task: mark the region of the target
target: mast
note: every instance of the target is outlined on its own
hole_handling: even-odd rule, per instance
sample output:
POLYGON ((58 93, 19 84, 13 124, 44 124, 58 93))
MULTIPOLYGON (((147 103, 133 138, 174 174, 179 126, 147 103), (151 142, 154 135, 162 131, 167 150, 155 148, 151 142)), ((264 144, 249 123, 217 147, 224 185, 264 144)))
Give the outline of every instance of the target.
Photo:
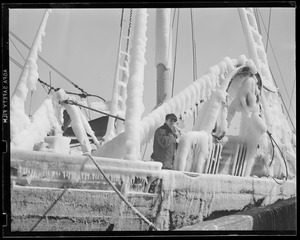
POLYGON ((156 42, 155 63, 157 71, 157 91, 156 106, 160 105, 171 97, 172 91, 172 69, 171 67, 172 63, 171 58, 172 60, 172 34, 170 33, 171 29, 171 9, 156 9, 156 42))
MULTIPOLYGON (((287 149, 286 151, 290 156, 290 164, 293 165, 295 161, 295 152, 292 146, 292 132, 287 120, 287 119, 283 113, 283 109, 277 106, 282 106, 279 97, 275 82, 270 71, 266 52, 262 41, 262 37, 259 33, 253 9, 251 8, 239 8, 238 10, 246 40, 249 54, 253 60, 259 72, 262 79, 261 99, 262 109, 262 114, 266 121, 268 130, 279 143, 279 147, 287 149)), ((284 165, 282 156, 279 153, 277 148, 274 149, 276 155, 277 155, 282 166, 284 165)), ((261 147, 265 153, 268 151, 266 144, 261 144, 261 147)))
POLYGON ((11 102, 11 108, 10 106, 11 114, 11 139, 13 139, 18 132, 21 132, 30 123, 30 119, 25 113, 25 102, 27 97, 28 91, 32 91, 36 89, 36 85, 39 75, 37 71, 38 67, 37 64, 38 54, 41 50, 42 38, 45 34, 45 30, 49 13, 53 12, 51 9, 47 9, 45 12, 42 20, 30 50, 19 78, 18 82, 12 95, 11 102))
POLYGON ((144 75, 145 57, 147 37, 146 38, 147 22, 147 18, 148 16, 147 9, 138 9, 136 16, 135 27, 132 42, 132 46, 130 50, 130 54, 131 58, 129 66, 130 72, 128 81, 127 92, 125 122, 125 144, 126 154, 125 159, 132 160, 140 160, 140 147, 141 143, 140 138, 140 133, 141 117, 144 110, 143 99, 143 95, 144 85, 143 87, 144 75))

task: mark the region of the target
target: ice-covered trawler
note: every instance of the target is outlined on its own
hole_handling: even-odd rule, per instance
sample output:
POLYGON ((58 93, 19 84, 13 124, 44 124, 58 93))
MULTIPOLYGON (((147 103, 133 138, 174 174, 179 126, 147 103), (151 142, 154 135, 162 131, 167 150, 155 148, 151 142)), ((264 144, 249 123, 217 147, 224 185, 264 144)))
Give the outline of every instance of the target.
POLYGON ((245 206, 260 201, 262 206, 269 205, 281 199, 296 197, 295 176, 296 170, 295 137, 282 110, 278 93, 271 76, 265 51, 252 9, 238 9, 247 43, 249 56, 242 55, 236 59, 226 57, 187 87, 174 96, 171 96, 172 74, 170 47, 170 9, 156 9, 157 108, 143 118, 143 86, 146 43, 147 9, 131 9, 132 25, 127 38, 120 38, 118 59, 112 97, 109 108, 109 118, 104 142, 100 143, 79 107, 79 103, 62 89, 52 91, 31 119, 24 113, 24 104, 28 91, 34 89, 38 78, 36 62, 42 41, 48 16, 51 11, 47 9, 11 99, 11 180, 11 231, 98 231, 113 226, 118 230, 147 230, 151 227, 158 230, 169 230, 207 220, 213 213, 223 215, 243 210, 245 206), (163 124, 167 113, 174 113, 184 121, 189 117, 195 118, 192 130, 184 133, 180 137, 173 170, 164 170, 161 163, 141 160, 141 148, 153 138, 155 130, 163 124), (63 110, 67 111, 71 119, 71 126, 81 146, 82 154, 70 154, 70 138, 63 136, 63 110), (236 114, 240 115, 240 132, 235 136, 228 134, 228 128, 236 114), (93 139, 94 146, 89 142, 89 137, 93 139), (154 180, 149 191, 150 179, 154 180))

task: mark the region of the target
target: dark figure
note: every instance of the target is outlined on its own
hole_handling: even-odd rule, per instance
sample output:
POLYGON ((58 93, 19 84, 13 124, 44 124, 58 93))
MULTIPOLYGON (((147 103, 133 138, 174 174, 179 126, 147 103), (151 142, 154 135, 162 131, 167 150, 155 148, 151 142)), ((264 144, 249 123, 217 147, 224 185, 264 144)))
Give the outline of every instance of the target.
POLYGON ((161 162, 163 165, 162 169, 171 169, 173 168, 173 164, 175 157, 175 153, 177 144, 176 140, 178 136, 179 133, 176 132, 176 129, 174 125, 177 121, 177 118, 175 114, 171 113, 166 115, 165 121, 164 125, 163 125, 156 130, 154 137, 153 148, 153 152, 151 156, 151 158, 155 161, 161 162))

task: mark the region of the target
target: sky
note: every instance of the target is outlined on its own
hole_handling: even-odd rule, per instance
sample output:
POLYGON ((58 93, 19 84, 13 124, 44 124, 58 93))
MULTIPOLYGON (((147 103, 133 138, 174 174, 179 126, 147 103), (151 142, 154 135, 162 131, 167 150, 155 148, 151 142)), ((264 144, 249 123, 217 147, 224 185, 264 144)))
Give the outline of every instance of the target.
MULTIPOLYGON (((43 39, 41 56, 62 73, 87 92, 100 96, 107 100, 111 100, 117 55, 120 26, 120 21, 122 9, 77 9, 54 9, 49 16, 46 28, 46 34, 43 39)), ((237 8, 194 8, 194 21, 197 67, 197 77, 201 77, 210 67, 219 63, 224 57, 237 58, 243 54, 248 57, 247 48, 237 8)), ((262 30, 263 40, 266 46, 267 35, 263 25, 269 32, 269 39, 267 52, 269 64, 284 100, 295 126, 296 118, 295 57, 295 8, 270 8, 259 8, 260 20, 260 26, 262 30), (268 24, 270 11, 271 15, 270 27, 268 24)), ((178 30, 178 40, 174 89, 174 95, 193 82, 193 78, 191 16, 189 8, 181 8, 178 30)), ((144 83, 144 94, 143 99, 145 108, 144 115, 148 114, 154 108, 156 100, 155 34, 155 9, 148 9, 146 60, 144 83)), ((31 46, 45 11, 45 9, 20 9, 9 9, 9 29, 27 44, 31 46)), ((80 92, 43 62, 38 60, 38 70, 40 79, 56 88, 60 87, 66 91, 75 92, 80 92)), ((23 65, 29 51, 10 34, 9 49, 9 55, 23 65)), ((38 83, 37 90, 33 93, 32 100, 29 93, 24 111, 33 114, 48 94, 38 83)), ((10 62, 10 94, 12 94, 20 75, 21 71, 14 63, 10 62)), ((99 99, 91 97, 88 102, 99 101, 99 99)), ((175 45, 175 29, 173 35, 173 48, 175 45)), ((93 114, 88 117, 94 118, 101 116, 93 114)), ((130 11, 126 8, 126 17, 130 11)))

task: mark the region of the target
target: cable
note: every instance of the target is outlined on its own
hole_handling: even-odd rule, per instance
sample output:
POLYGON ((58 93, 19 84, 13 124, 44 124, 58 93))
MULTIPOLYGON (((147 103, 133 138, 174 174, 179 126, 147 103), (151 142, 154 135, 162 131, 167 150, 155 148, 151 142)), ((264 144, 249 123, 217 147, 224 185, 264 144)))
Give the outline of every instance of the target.
MULTIPOLYGON (((285 109, 290 120, 290 122, 292 125, 294 129, 295 130, 296 130, 294 125, 291 119, 289 112, 288 112, 284 101, 283 100, 282 96, 280 92, 278 92, 279 95, 285 109)), ((273 78, 274 78, 273 74, 271 70, 270 68, 270 70, 271 74, 273 78)), ((274 81, 277 88, 278 88, 278 87, 275 81, 274 81)))
MULTIPOLYGON (((280 152, 282 158, 284 162, 286 171, 286 176, 283 177, 285 177, 285 181, 282 183, 277 182, 274 177, 272 177, 273 179, 276 183, 281 185, 287 180, 289 175, 288 174, 288 170, 286 160, 283 154, 281 149, 280 148, 277 143, 271 135, 272 135, 267 129, 267 132, 272 142, 273 141, 276 145, 277 147, 280 152)), ((271 166, 271 163, 273 162, 271 162, 269 166, 271 166)))
POLYGON ((267 35, 266 50, 266 54, 268 49, 269 36, 270 24, 271 16, 271 12, 272 8, 270 8, 269 12, 269 16, 268 29, 267 35))
MULTIPOLYGON (((43 219, 51 210, 62 197, 68 190, 70 188, 66 188, 67 183, 66 185, 65 183, 65 188, 61 194, 59 196, 54 202, 41 217, 33 227, 29 230, 30 232, 34 230, 43 219)), ((83 171, 84 169, 84 165, 86 164, 87 160, 87 158, 82 164, 80 170, 78 171, 83 171)), ((73 187, 74 188, 76 188, 80 182, 80 178, 73 187)))
MULTIPOLYGON (((193 59, 193 81, 196 81, 197 77, 197 61, 196 56, 197 54, 196 49, 196 45, 194 33, 194 21, 193 10, 194 9, 190 8, 191 22, 192 38, 192 49, 193 55, 192 53, 193 59)), ((196 119, 195 113, 193 110, 193 125, 195 125, 196 119)))
MULTIPOLYGON (((99 96, 95 95, 89 94, 86 92, 76 84, 64 75, 58 70, 54 67, 48 62, 45 59, 38 55, 38 58, 44 62, 47 65, 60 75, 62 77, 70 83, 76 88, 80 90, 81 91, 83 96, 92 96, 97 97, 103 100, 103 101, 107 101, 105 99, 99 96)), ((25 43, 15 34, 11 31, 9 31, 10 34, 22 44, 27 48, 30 49, 30 47, 25 43)))
POLYGON ((290 101, 289 107, 289 111, 290 113, 291 103, 292 105, 292 100, 294 92, 296 80, 296 77, 295 77, 292 90, 292 95, 290 101))
MULTIPOLYGON (((286 87, 283 77, 281 70, 279 66, 279 63, 278 63, 276 55, 273 48, 271 40, 269 40, 270 44, 270 46, 272 50, 276 64, 280 74, 282 82, 283 82, 284 86, 285 89, 288 96, 289 96, 289 94, 286 87)), ((263 19, 262 20, 265 31, 267 32, 263 19)), ((261 14, 259 10, 259 12, 262 19, 262 16, 261 14)), ((275 82, 275 78, 273 77, 274 78, 274 82, 275 82)))
MULTIPOLYGON (((275 54, 272 44, 271 40, 269 40, 272 51, 276 62, 277 66, 278 69, 281 77, 281 79, 284 85, 286 93, 287 93, 287 96, 289 96, 289 94, 286 87, 285 83, 283 79, 282 73, 279 67, 279 66, 276 55, 275 54)), ((289 112, 288 112, 284 101, 281 94, 279 93, 281 92, 278 92, 284 106, 286 110, 287 114, 294 129, 295 131, 295 127, 291 119, 289 112)), ((271 70, 270 65, 269 68, 272 75, 274 82, 277 88, 278 88, 275 78, 271 70)), ((262 16, 259 10, 258 11, 262 20, 265 31, 267 32, 262 16)), ((291 101, 290 97, 289 100, 291 101)))
POLYGON ((105 179, 117 194, 134 212, 135 213, 145 222, 153 228, 154 230, 159 231, 159 229, 151 222, 146 218, 130 203, 126 200, 126 199, 121 193, 108 178, 103 171, 95 161, 93 157, 89 154, 91 153, 86 153, 82 154, 90 158, 94 164, 103 176, 105 179))
POLYGON ((65 100, 60 103, 63 103, 73 105, 74 105, 88 109, 102 114, 115 118, 119 120, 125 121, 125 119, 120 117, 109 114, 95 109, 82 105, 72 100, 65 100))
POLYGON ((26 60, 21 53, 14 43, 11 38, 8 39, 11 41, 13 45, 16 49, 20 55, 23 59, 25 62, 26 60))
POLYGON ((194 34, 194 22, 193 11, 191 7, 190 11, 191 21, 192 38, 192 44, 193 60, 193 79, 194 77, 193 81, 195 81, 197 77, 197 73, 196 56, 196 46, 194 34))
POLYGON ((259 20, 257 9, 254 9, 254 12, 257 24, 258 30, 258 31, 260 34, 261 36, 261 29, 260 25, 259 20))
POLYGON ((179 23, 179 14, 180 10, 179 12, 180 9, 178 9, 177 14, 177 20, 176 35, 175 49, 174 64, 173 69, 173 73, 172 86, 171 97, 173 97, 174 92, 175 76, 176 70, 175 72, 176 68, 177 52, 178 39, 178 35, 179 23))

